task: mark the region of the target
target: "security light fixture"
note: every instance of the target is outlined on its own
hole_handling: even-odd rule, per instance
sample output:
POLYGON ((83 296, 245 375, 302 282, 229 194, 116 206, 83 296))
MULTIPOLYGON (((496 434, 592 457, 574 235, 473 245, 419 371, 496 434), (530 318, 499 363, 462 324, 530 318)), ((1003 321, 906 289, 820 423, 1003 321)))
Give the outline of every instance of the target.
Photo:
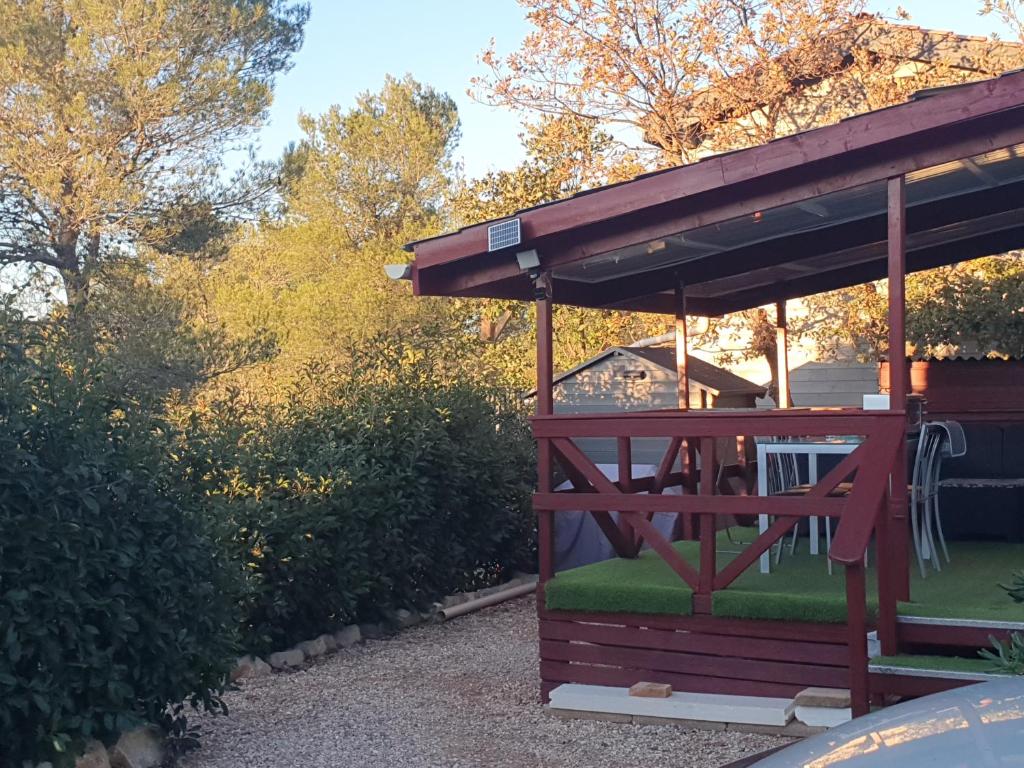
POLYGON ((536 250, 532 249, 525 251, 521 251, 516 254, 516 260, 521 271, 530 272, 532 277, 534 270, 539 272, 540 266, 539 256, 536 250))
POLYGON ((412 269, 411 264, 390 264, 384 266, 384 270, 387 276, 393 280, 407 280, 411 279, 412 269))

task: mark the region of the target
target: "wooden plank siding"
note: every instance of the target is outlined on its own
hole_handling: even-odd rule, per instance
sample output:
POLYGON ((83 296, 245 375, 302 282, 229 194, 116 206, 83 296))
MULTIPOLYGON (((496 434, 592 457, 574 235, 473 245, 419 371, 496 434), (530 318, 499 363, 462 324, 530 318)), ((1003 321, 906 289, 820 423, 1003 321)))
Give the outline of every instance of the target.
POLYGON ((574 612, 548 611, 540 610, 540 663, 542 696, 546 699, 551 690, 562 682, 627 687, 639 681, 666 682, 679 691, 745 695, 791 697, 808 686, 845 687, 849 684, 848 649, 844 626, 744 620, 699 616, 654 616, 639 614, 583 614, 574 612))
POLYGON ((791 395, 794 407, 861 407, 864 394, 877 394, 879 390, 877 364, 871 363, 825 362, 807 362, 793 369, 790 374, 791 395))
MULTIPOLYGON (((1020 394, 1024 385, 1024 360, 979 359, 914 360, 909 366, 909 390, 924 397, 926 414, 928 419, 950 419, 968 422, 979 421, 1024 421, 1024 402, 1020 394)), ((881 392, 888 392, 890 388, 889 363, 883 362, 879 369, 879 387, 881 392)))

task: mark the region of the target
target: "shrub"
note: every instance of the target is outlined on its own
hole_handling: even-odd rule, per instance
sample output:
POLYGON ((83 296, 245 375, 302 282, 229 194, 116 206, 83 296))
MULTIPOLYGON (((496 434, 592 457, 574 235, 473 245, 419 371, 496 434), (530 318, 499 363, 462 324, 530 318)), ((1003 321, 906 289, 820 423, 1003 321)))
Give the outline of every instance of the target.
MULTIPOLYGON (((988 637, 993 649, 983 649, 979 651, 979 656, 993 663, 993 671, 1005 674, 1016 675, 1024 675, 1024 634, 1012 631, 1006 644, 994 637, 988 637)), ((1024 571, 1016 571, 1011 576, 1011 583, 1007 585, 999 585, 1015 603, 1024 603, 1024 571)))
POLYGON ((1012 632, 1006 644, 994 637, 990 636, 990 641, 994 650, 985 649, 979 650, 979 656, 993 663, 993 671, 1004 674, 1015 675, 1024 675, 1024 636, 1019 632, 1012 632))
POLYGON ((88 739, 113 740, 120 731, 148 721, 176 730, 184 728, 184 702, 216 711, 222 706, 218 696, 234 652, 233 581, 182 489, 167 471, 168 435, 159 420, 104 390, 104 370, 63 351, 67 341, 57 329, 9 325, 0 353, 0 750, 4 765, 46 760, 66 765, 88 739))
POLYGON ((248 648, 279 648, 353 621, 377 621, 391 608, 423 606, 452 591, 493 582, 511 569, 528 567, 533 561, 533 523, 528 501, 534 476, 532 443, 518 403, 502 392, 454 377, 438 376, 426 363, 377 352, 372 361, 338 376, 314 370, 278 407, 253 407, 236 395, 211 406, 205 414, 193 416, 186 431, 192 477, 204 482, 212 513, 229 531, 235 554, 247 566, 248 588, 242 599, 248 648))
POLYGON ((999 585, 1015 603, 1024 603, 1024 570, 1014 572, 1011 576, 1010 584, 1006 585, 1002 584, 999 585))

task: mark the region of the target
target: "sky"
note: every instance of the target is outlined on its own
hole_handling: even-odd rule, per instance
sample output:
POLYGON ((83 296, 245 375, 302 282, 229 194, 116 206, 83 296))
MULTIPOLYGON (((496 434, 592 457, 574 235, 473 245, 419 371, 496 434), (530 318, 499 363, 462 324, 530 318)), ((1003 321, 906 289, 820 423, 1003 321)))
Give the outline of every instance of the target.
MULTIPOLYGON (((484 71, 477 58, 494 37, 500 54, 514 50, 529 28, 522 10, 514 0, 313 0, 304 45, 294 60, 294 67, 278 81, 269 121, 258 137, 259 157, 277 158, 288 143, 302 138, 296 122, 300 112, 319 114, 335 103, 349 108, 359 93, 379 90, 387 73, 400 77, 407 74, 448 94, 457 102, 462 123, 462 139, 457 153, 468 177, 477 177, 491 170, 512 168, 522 157, 519 139, 521 118, 511 111, 481 105, 466 94, 472 77, 484 71)), ((978 17, 979 0, 903 0, 901 4, 911 15, 911 23, 930 28, 952 30, 965 34, 984 35, 1000 30, 994 17, 978 17)), ((869 1, 869 10, 893 15, 898 4, 880 0, 869 1)))

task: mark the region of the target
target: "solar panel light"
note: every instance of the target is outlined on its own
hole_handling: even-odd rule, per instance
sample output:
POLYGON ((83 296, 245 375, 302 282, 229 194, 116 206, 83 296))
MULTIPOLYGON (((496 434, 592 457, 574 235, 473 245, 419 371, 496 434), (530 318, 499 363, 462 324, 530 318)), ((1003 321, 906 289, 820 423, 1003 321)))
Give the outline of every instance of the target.
POLYGON ((405 264, 390 264, 384 266, 384 270, 387 276, 393 280, 410 280, 412 272, 411 265, 407 263, 405 264))
POLYGON ((521 230, 520 219, 516 218, 488 226, 488 253, 521 244, 521 230))

